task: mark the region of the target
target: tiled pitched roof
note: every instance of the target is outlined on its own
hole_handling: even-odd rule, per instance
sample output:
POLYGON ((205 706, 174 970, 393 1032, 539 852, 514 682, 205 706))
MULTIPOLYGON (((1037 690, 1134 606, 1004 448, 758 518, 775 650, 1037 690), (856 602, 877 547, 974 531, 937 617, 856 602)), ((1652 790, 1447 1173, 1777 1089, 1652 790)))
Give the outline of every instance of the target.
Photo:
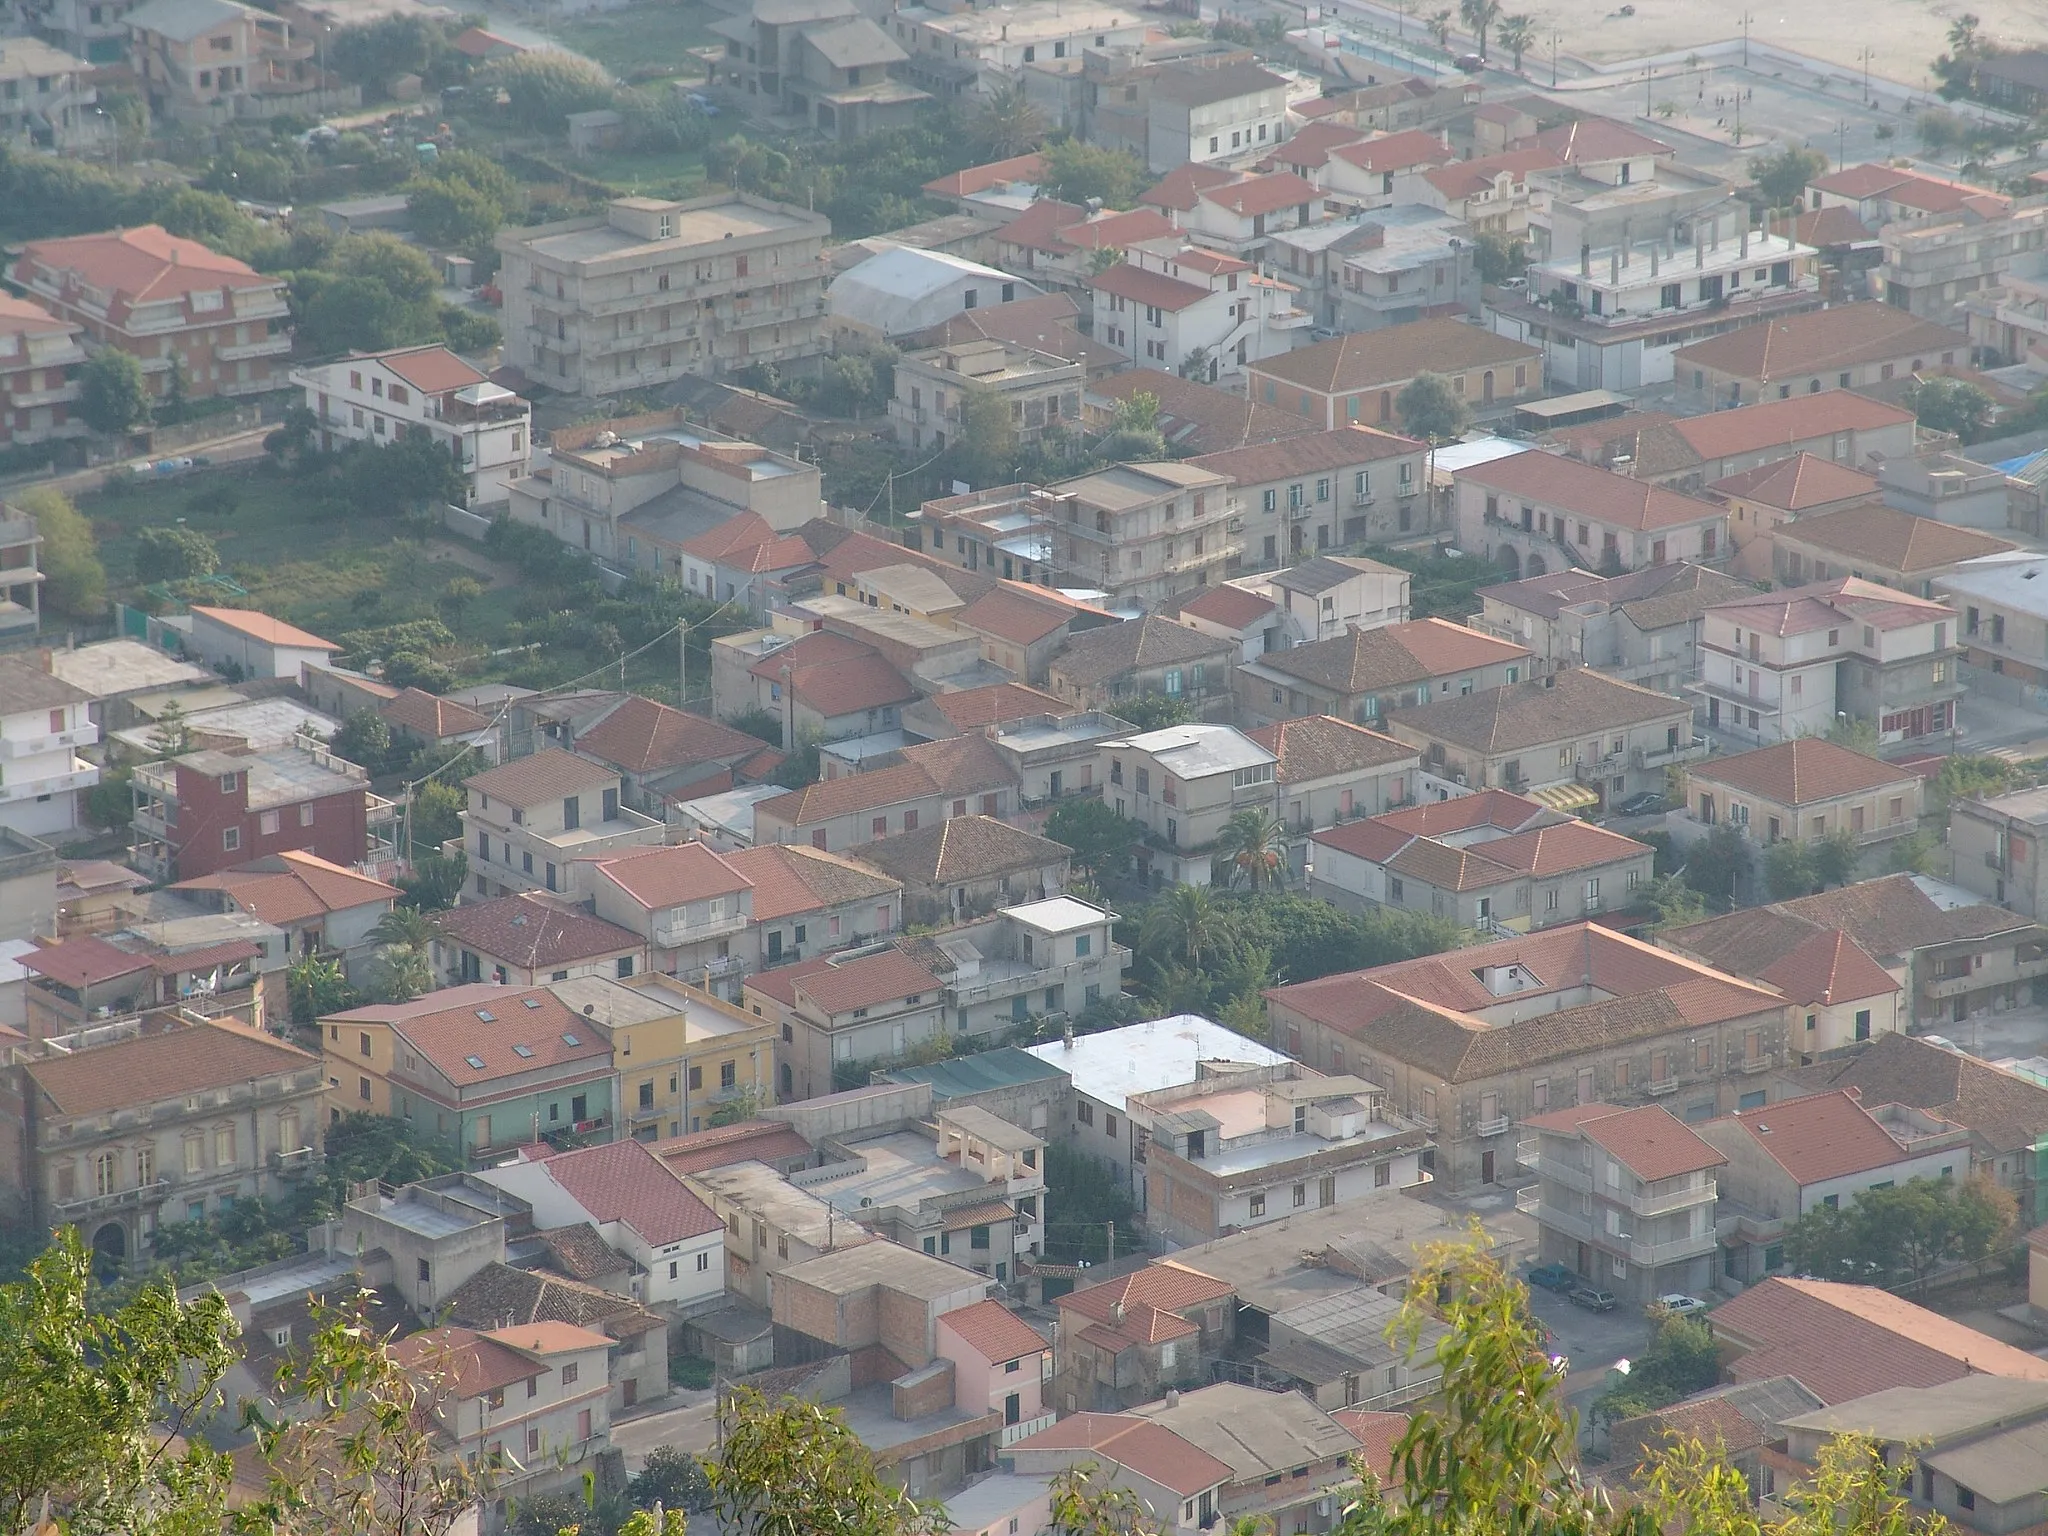
POLYGON ((1367 171, 1381 172, 1444 164, 1456 158, 1439 134, 1420 129, 1410 129, 1375 136, 1362 142, 1343 144, 1332 148, 1331 155, 1367 171))
POLYGON ((1875 1288, 1772 1276, 1724 1303, 1714 1312, 1715 1330, 1751 1347, 1728 1368, 1737 1382, 1791 1375, 1830 1406, 1893 1387, 1938 1385, 1975 1372, 2027 1380, 2048 1381, 2048 1362, 1912 1303, 1875 1288))
POLYGON ((1820 248, 1877 241, 1876 233, 1861 222, 1853 209, 1840 205, 1833 206, 1800 214, 1795 223, 1795 237, 1800 243, 1820 248))
POLYGON ((791 686, 795 699, 828 718, 910 702, 918 696, 915 689, 891 663, 877 653, 871 653, 804 666, 792 672, 791 686))
POLYGON ((230 1020, 213 1020, 152 1035, 138 1036, 64 1056, 33 1060, 23 1067, 44 1101, 42 1113, 47 1116, 89 1116, 145 1105, 210 1088, 235 1087, 256 1078, 317 1068, 320 1058, 258 1030, 230 1020))
POLYGON ((1310 123, 1292 138, 1274 150, 1261 164, 1262 168, 1284 167, 1298 171, 1315 169, 1326 163, 1331 151, 1341 145, 1357 143, 1365 139, 1365 131, 1348 124, 1337 122, 1310 123))
POLYGON ((1705 369, 1766 383, 1779 379, 1828 374, 1833 370, 1899 358, 1938 362, 1945 352, 1968 360, 1971 342, 1965 334, 1924 320, 1890 304, 1868 301, 1778 318, 1742 327, 1681 347, 1674 356, 1677 367, 1705 369))
POLYGON ((1644 1181, 1652 1182, 1726 1164, 1726 1156, 1663 1106, 1654 1104, 1630 1108, 1593 1104, 1532 1117, 1522 1122, 1525 1129, 1583 1133, 1644 1181))
POLYGON ((1105 402, 1112 408, 1137 395, 1150 394, 1158 403, 1158 426, 1164 440, 1175 449, 1197 453, 1216 452, 1250 443, 1271 442, 1315 432, 1315 425, 1296 412, 1249 399, 1245 395, 1152 369, 1127 369, 1088 385, 1089 400, 1105 402))
POLYGON ((1880 486, 1876 477, 1803 451, 1793 456, 1741 471, 1713 482, 1709 489, 1729 499, 1743 499, 1794 512, 1850 499, 1877 495, 1880 486))
POLYGON ((618 770, 551 746, 523 757, 519 757, 464 780, 465 787, 522 808, 588 791, 618 786, 618 770))
POLYGON ((829 1014, 935 994, 940 984, 932 972, 898 948, 890 948, 847 958, 823 955, 796 965, 763 972, 746 980, 748 989, 761 991, 788 1005, 801 991, 829 1014))
MULTIPOLYGON (((634 1338, 666 1325, 659 1315, 626 1297, 585 1283, 493 1262, 483 1267, 442 1299, 441 1309, 452 1323, 472 1327, 495 1327, 509 1319, 515 1325, 557 1321, 617 1338, 634 1338)), ((540 1240, 555 1249, 573 1233, 580 1244, 594 1239, 613 1267, 599 1271, 599 1275, 616 1274, 631 1262, 605 1245, 588 1223, 539 1234, 540 1240)))
POLYGON ((957 730, 965 732, 1016 720, 1064 713, 1067 705, 1055 697, 1025 685, 1007 682, 973 689, 932 695, 929 701, 932 708, 957 730))
POLYGON ((1091 285, 1095 292, 1123 298, 1131 304, 1178 312, 1211 297, 1209 288, 1173 278, 1163 273, 1119 262, 1093 277, 1091 285))
POLYGON ((1728 1118, 1747 1135, 1761 1153, 1778 1164, 1798 1185, 1805 1186, 1886 1168, 1911 1155, 1863 1106, 1857 1096, 1843 1089, 1779 1101, 1763 1108, 1736 1112, 1728 1118))
POLYGON ((1820 737, 1804 737, 1714 759, 1695 768, 1691 776, 1788 806, 1798 806, 1907 783, 1917 777, 1914 773, 1820 737))
POLYGON ((1429 319, 1366 333, 1351 333, 1247 365, 1255 375, 1269 376, 1281 383, 1327 394, 1340 394, 1401 384, 1423 371, 1459 372, 1473 367, 1525 365, 1541 361, 1538 349, 1455 319, 1429 319))
POLYGON ((1418 749, 1370 730, 1329 716, 1314 716, 1284 721, 1246 733, 1277 757, 1276 776, 1281 784, 1295 784, 1381 767, 1416 758, 1418 749))
POLYGON ((608 878, 629 897, 648 911, 658 911, 688 903, 749 890, 752 883, 724 857, 700 841, 680 844, 629 849, 617 855, 592 861, 594 869, 608 878))
POLYGON ((267 923, 282 926, 359 906, 395 901, 400 894, 398 888, 302 851, 292 850, 174 885, 173 890, 213 889, 223 892, 239 909, 267 923))
POLYGON ((878 807, 928 798, 937 793, 928 772, 913 762, 898 762, 892 765, 834 779, 820 781, 758 803, 755 816, 766 815, 795 827, 812 825, 844 815, 865 812, 878 807))
POLYGON ((408 687, 378 707, 378 714, 389 724, 432 740, 481 732, 490 727, 490 718, 465 705, 433 695, 416 687, 408 687))
POLYGON ((1185 663, 1226 661, 1237 649, 1230 641, 1200 634, 1154 614, 1072 635, 1063 650, 1050 664, 1050 669, 1080 687, 1097 685, 1134 670, 1185 663))
POLYGON ((1465 671, 1531 657, 1529 648, 1438 617, 1362 630, 1351 625, 1344 634, 1260 656, 1261 665, 1347 696, 1407 686, 1465 671))
POLYGON ((1141 208, 1122 212, 1103 212, 1080 223, 1066 226, 1060 232, 1060 238, 1076 251, 1105 250, 1122 250, 1141 242, 1167 239, 1177 234, 1176 228, 1168 217, 1155 209, 1141 208))
POLYGON ((1045 171, 1043 155, 1034 152, 1023 155, 972 166, 924 184, 922 191, 937 198, 964 197, 1007 183, 1037 184, 1045 171))
POLYGON ((1139 200, 1142 204, 1183 213, 1193 210, 1202 191, 1228 184, 1239 179, 1240 173, 1195 162, 1187 162, 1171 171, 1141 195, 1139 200))
POLYGON ((1397 736, 1406 728, 1428 737, 1490 753, 1534 747, 1619 726, 1657 722, 1691 713, 1683 701, 1583 668, 1574 668, 1540 680, 1441 699, 1390 715, 1389 724, 1397 736))
POLYGON ((1047 637, 1074 618, 1075 607, 1014 583, 1003 581, 953 615, 954 627, 970 629, 1017 645, 1027 646, 1047 637))
POLYGON ((1271 599, 1237 586, 1225 583, 1204 588, 1197 596, 1181 605, 1179 611, 1181 618, 1193 616, 1239 631, 1247 629, 1277 612, 1277 606, 1271 599))
POLYGON ((199 605, 192 605, 189 611, 264 644, 283 647, 337 651, 341 648, 333 643, 265 613, 253 610, 199 605))
POLYGON ((124 950, 95 935, 81 934, 68 939, 44 944, 18 957, 18 963, 33 972, 75 990, 122 976, 137 974, 150 969, 150 957, 124 950))
POLYGON ((1877 429, 1912 421, 1912 412, 1851 391, 1834 389, 1671 421, 1668 429, 1704 460, 1719 460, 1828 436, 1839 432, 1877 429))
POLYGON ((1972 1056, 1900 1033, 1885 1033, 1855 1057, 1817 1069, 1827 1086, 1856 1089, 1866 1104, 1900 1103, 1933 1112, 1952 1123, 1966 1126, 1995 1152, 2030 1149, 2048 1130, 2048 1087, 1972 1056))
POLYGON ((1351 1408, 1330 1409, 1330 1415, 1360 1442, 1359 1458, 1371 1469, 1383 1489, 1396 1481, 1393 1450, 1407 1432, 1410 1419, 1408 1414, 1351 1408))
POLYGON ((533 1362, 524 1354, 469 1328, 443 1327, 402 1338, 392 1348, 393 1357, 404 1367, 431 1370, 457 1400, 472 1400, 513 1385, 535 1374, 533 1362))
POLYGON ((1513 188, 1525 187, 1529 172, 1554 169, 1564 163, 1555 151, 1537 146, 1507 150, 1496 154, 1463 161, 1452 160, 1424 172, 1424 179, 1448 200, 1466 199, 1492 191, 1500 176, 1507 175, 1513 188))
POLYGON ((992 1298, 940 1314, 939 1325, 952 1331, 986 1360, 999 1364, 1041 1353, 1050 1349, 1048 1342, 1017 1315, 992 1298))
POLYGON ((1126 1312, 1142 1303, 1174 1314, 1234 1295, 1234 1287, 1174 1260, 1160 1260, 1122 1277, 1074 1291, 1058 1299, 1057 1307, 1105 1324, 1113 1322, 1119 1309, 1126 1312))
POLYGON ((1715 610, 1736 617, 1742 626, 1781 635, 1815 633, 1853 621, 1883 629, 1913 626, 1953 617, 1953 610, 1941 603, 1916 597, 1860 578, 1844 577, 1769 594, 1759 594, 1715 605, 1715 610))
MULTIPOLYGON (((588 1281, 632 1271, 633 1261, 608 1245, 589 1222, 537 1232, 536 1238, 546 1248, 551 1263, 572 1279, 588 1281)), ((582 1317, 566 1317, 559 1320, 590 1326, 582 1317)), ((451 1312, 451 1319, 462 1321, 459 1316, 451 1312)), ((531 1318, 513 1318, 517 1321, 536 1320, 531 1318)))
POLYGON ((642 947, 641 937, 572 906, 554 903, 534 893, 520 893, 497 899, 454 907, 438 915, 439 930, 452 942, 472 948, 488 959, 507 961, 516 968, 534 969, 569 965, 642 947))
POLYGON ((1491 489, 1554 505, 1604 524, 1641 531, 1652 531, 1706 521, 1724 522, 1727 514, 1721 506, 1559 455, 1532 449, 1457 472, 1457 478, 1491 489))
POLYGON ((1353 856, 1382 863, 1418 836, 1436 837, 1490 825, 1512 833, 1535 822, 1554 821, 1559 815, 1537 802, 1503 790, 1491 789, 1444 801, 1426 801, 1407 810, 1340 824, 1313 832, 1312 840, 1353 856))
POLYGON ((1942 571, 1965 560, 2014 549, 2013 543, 1988 533, 1916 515, 1876 502, 1800 517, 1795 525, 1777 528, 1776 538, 1818 549, 1842 561, 1909 576, 1942 571))
POLYGON ((1069 225, 1083 222, 1087 210, 1054 198, 1041 197, 999 231, 998 238, 1002 244, 1059 252, 1069 249, 1059 232, 1069 225))
POLYGON ((1675 154, 1673 146, 1642 133, 1616 120, 1600 116, 1589 116, 1537 133, 1535 143, 1557 154, 1564 163, 1571 164, 1624 157, 1667 156, 1675 154))
POLYGON ((1199 198, 1243 216, 1270 215, 1291 208, 1319 203, 1324 195, 1313 183, 1291 172, 1276 172, 1247 178, 1199 191, 1199 198))
POLYGON ((444 346, 428 345, 354 356, 378 362, 425 394, 440 394, 489 381, 486 376, 444 346))
POLYGON ((1791 1001, 1802 1006, 1825 1005, 1891 995, 1901 990, 1899 982, 1846 934, 1837 929, 1826 929, 1813 934, 1759 972, 1760 978, 1779 988, 1791 1001))
POLYGON ((324 1023, 388 1023, 459 1090, 554 1067, 608 1070, 612 1048, 608 1030, 572 1011, 546 987, 520 988, 477 983, 438 990, 408 1003, 372 1005, 328 1016, 324 1023))
POLYGON ((1049 867, 1070 860, 1070 850, 1064 845, 988 816, 964 815, 857 847, 847 855, 903 882, 939 886, 988 877, 1007 871, 1049 867))
POLYGON ((1025 1451, 1062 1450, 1087 1451, 1094 1459, 1127 1468, 1187 1500, 1231 1480, 1232 1467, 1161 1425, 1130 1415, 1080 1412, 1013 1444, 1012 1448, 1025 1451))
POLYGON ((724 856, 729 865, 753 883, 752 913, 756 923, 771 922, 801 913, 889 897, 900 889, 896 882, 883 878, 846 856, 799 845, 774 844, 737 851, 724 856))
POLYGON ((713 761, 734 762, 748 757, 761 746, 759 740, 722 723, 675 709, 639 695, 632 695, 577 738, 576 749, 627 772, 644 774, 713 761))
POLYGON ((649 1246, 659 1248, 721 1229, 721 1221, 646 1144, 631 1139, 552 1154, 541 1161, 548 1174, 598 1222, 622 1222, 632 1227, 649 1246))
POLYGON ((107 291, 117 312, 198 292, 228 288, 240 290, 279 286, 279 278, 258 273, 243 261, 217 253, 199 241, 173 236, 157 224, 149 224, 130 229, 29 243, 16 270, 24 284, 38 264, 59 273, 75 272, 84 284, 107 291))
POLYGON ((810 1157, 811 1145, 784 1121, 749 1120, 652 1143, 652 1150, 677 1175, 704 1172, 742 1162, 753 1161, 774 1164, 790 1159, 810 1157))
POLYGON ((1326 431, 1315 431, 1278 442, 1247 445, 1197 457, 1193 463, 1230 476, 1242 487, 1426 451, 1425 443, 1365 426, 1349 425, 1326 431))

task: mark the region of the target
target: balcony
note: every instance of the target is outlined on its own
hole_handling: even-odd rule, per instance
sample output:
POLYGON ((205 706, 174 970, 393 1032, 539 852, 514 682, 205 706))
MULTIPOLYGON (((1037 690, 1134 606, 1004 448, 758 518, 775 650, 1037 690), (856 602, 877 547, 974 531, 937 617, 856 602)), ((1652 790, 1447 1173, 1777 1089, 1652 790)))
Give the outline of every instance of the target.
MULTIPOLYGON (((1635 748, 1630 755, 1634 766, 1639 770, 1652 770, 1706 758, 1711 746, 1704 735, 1693 735, 1689 740, 1678 745, 1659 748, 1635 748)), ((1655 667, 1655 663, 1650 663, 1646 669, 1655 667)))
POLYGON ((1535 1172, 1543 1179, 1582 1193, 1590 1193, 1594 1188, 1594 1179, 1590 1170, 1552 1158, 1546 1159, 1535 1153, 1533 1161, 1526 1157, 1522 1159, 1523 1165, 1535 1172))
POLYGON ((1540 1202, 1534 1214, 1536 1219, 1541 1226, 1550 1228, 1578 1241, 1590 1243, 1597 1241, 1603 1236, 1589 1217, 1540 1202))
POLYGON ((1477 1120, 1475 1127, 1476 1134, 1483 1138, 1505 1134, 1511 1123, 1507 1116, 1498 1116, 1490 1119, 1477 1120))
POLYGON ((81 399, 81 386, 77 381, 72 381, 57 387, 38 390, 13 392, 8 395, 9 402, 16 408, 22 409, 73 402, 81 399))
MULTIPOLYGON (((0 761, 11 761, 43 756, 76 747, 94 745, 99 739, 98 728, 90 723, 64 732, 24 738, 0 737, 0 761)), ((0 569, 0 585, 34 574, 24 570, 18 576, 15 571, 0 569)))
POLYGON ((284 1175, 302 1174, 313 1170, 324 1160, 322 1153, 311 1147, 302 1147, 291 1150, 273 1150, 268 1155, 268 1164, 272 1171, 284 1175))
POLYGON ((1667 1077, 1660 1080, 1652 1080, 1645 1085, 1645 1091, 1653 1097, 1661 1097, 1675 1093, 1678 1085, 1675 1078, 1667 1077))
POLYGON ((1704 1178, 1697 1183, 1656 1195, 1643 1195, 1632 1197, 1629 1201, 1630 1209, 1639 1216, 1652 1217, 1666 1214, 1700 1205, 1712 1205, 1717 1197, 1717 1187, 1712 1179, 1704 1178))
POLYGON ((263 357, 288 355, 293 344, 289 335, 280 335, 260 340, 216 348, 215 356, 222 361, 238 361, 263 357))
POLYGON ((159 1205, 168 1197, 171 1187, 169 1180, 160 1178, 148 1183, 93 1196, 52 1202, 52 1213, 57 1223, 82 1225, 90 1219, 117 1212, 159 1205))
POLYGON ((1745 1074, 1754 1074, 1769 1070, 1777 1065, 1779 1054, 1775 1051, 1766 1051, 1755 1057, 1743 1059, 1738 1065, 1738 1070, 1745 1074))
POLYGON ((651 940, 658 949, 678 949, 699 943, 728 937, 746 930, 752 921, 745 913, 735 913, 727 917, 697 922, 674 921, 654 923, 651 928, 651 940))
POLYGON ((1291 309, 1269 315, 1265 321, 1269 329, 1284 331, 1306 330, 1314 324, 1314 317, 1306 311, 1291 309))
POLYGON ((64 773, 0 784, 0 805, 90 788, 99 782, 101 768, 74 757, 72 768, 64 773))
POLYGON ((998 1449, 1008 1447, 1016 1442, 1051 1426, 1055 1423, 1056 1415, 1049 1412, 1033 1419, 1025 1420, 1013 1425, 1005 1425, 998 1433, 998 1449))
POLYGON ((1638 1266, 1655 1267, 1713 1253, 1719 1240, 1711 1228, 1703 1233, 1657 1243, 1627 1242, 1627 1250, 1630 1261, 1638 1266))

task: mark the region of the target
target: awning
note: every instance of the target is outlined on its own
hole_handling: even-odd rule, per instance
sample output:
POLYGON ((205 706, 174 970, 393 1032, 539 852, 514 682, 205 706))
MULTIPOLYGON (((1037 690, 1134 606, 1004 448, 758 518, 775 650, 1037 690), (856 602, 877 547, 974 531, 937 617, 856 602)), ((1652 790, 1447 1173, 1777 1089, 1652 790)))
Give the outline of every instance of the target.
POLYGON ((1598 805, 1600 797, 1597 792, 1587 786, 1577 783, 1565 783, 1529 791, 1529 796, 1549 808, 1561 812, 1572 812, 1598 805))

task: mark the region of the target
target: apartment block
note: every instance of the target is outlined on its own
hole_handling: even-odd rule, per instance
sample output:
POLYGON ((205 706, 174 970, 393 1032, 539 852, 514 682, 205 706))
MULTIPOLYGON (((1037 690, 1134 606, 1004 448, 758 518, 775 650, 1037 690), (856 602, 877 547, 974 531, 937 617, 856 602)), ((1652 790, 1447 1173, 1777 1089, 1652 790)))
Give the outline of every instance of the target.
POLYGON ((1280 792, 1276 779, 1277 755, 1233 727, 1206 723, 1167 727, 1105 742, 1097 749, 1104 800, 1115 811, 1140 823, 1149 835, 1137 852, 1140 877, 1156 889, 1168 884, 1210 885, 1214 845, 1231 816, 1248 809, 1277 813, 1280 792))
POLYGON ((28 444, 83 435, 87 429, 75 408, 79 399, 78 370, 87 358, 80 341, 84 328, 81 323, 56 317, 39 304, 9 296, 0 299, 0 393, 6 403, 0 410, 0 444, 28 444))
POLYGON ((499 233, 508 361, 538 382, 567 393, 598 395, 658 387, 688 376, 716 377, 756 364, 783 364, 820 354, 825 348, 822 243, 831 231, 825 216, 730 191, 681 202, 636 197, 614 200, 605 214, 499 233))
MULTIPOLYGON (((100 781, 100 769, 78 750, 99 742, 99 727, 90 719, 91 696, 85 691, 14 656, 0 659, 0 755, 0 829, 38 837, 64 837, 83 825, 82 796, 100 781)), ((17 541, 8 548, 34 551, 36 536, 33 523, 24 518, 0 525, 17 541)), ((0 583, 33 575, 33 560, 24 565, 0 568, 0 583)), ((26 613, 32 622, 36 615, 36 584, 31 580, 14 589, 27 597, 26 613)))
POLYGON ((132 781, 135 803, 131 862, 151 878, 171 882, 193 879, 267 855, 303 850, 336 865, 372 874, 395 869, 398 859, 396 807, 370 791, 366 772, 317 746, 296 746, 252 754, 204 751, 139 766, 132 781))
POLYGON ((1717 563, 1729 555, 1727 512, 1723 506, 1598 468, 1561 455, 1531 449, 1454 472, 1452 521, 1461 547, 1496 558, 1515 575, 1545 575, 1553 569, 1596 568, 1607 576, 1677 561, 1717 563))
POLYGON ((905 353, 895 363, 895 391, 887 409, 898 436, 914 449, 943 448, 949 439, 957 442, 966 426, 969 398, 991 394, 1000 400, 1015 440, 1023 445, 1036 441, 1046 428, 1078 425, 1084 370, 1078 362, 995 340, 955 344, 905 353))
POLYGON ((1296 305, 1297 289, 1260 273, 1252 263, 1224 252, 1191 245, 1161 252, 1135 247, 1126 259, 1093 277, 1094 337, 1131 360, 1132 365, 1185 373, 1201 382, 1236 384, 1246 364, 1290 350, 1297 335, 1313 324, 1312 314, 1296 305))
POLYGON ((587 893, 588 862, 630 849, 662 844, 666 835, 663 823, 622 805, 622 778, 616 769, 552 747, 511 761, 464 781, 468 802, 463 814, 464 834, 458 842, 471 861, 472 880, 465 901, 535 890, 581 895, 587 893))
POLYGON ((122 18, 129 35, 128 57, 156 114, 182 123, 214 127, 245 118, 313 117, 362 105, 361 89, 325 69, 318 37, 286 18, 229 0, 145 0, 122 18))

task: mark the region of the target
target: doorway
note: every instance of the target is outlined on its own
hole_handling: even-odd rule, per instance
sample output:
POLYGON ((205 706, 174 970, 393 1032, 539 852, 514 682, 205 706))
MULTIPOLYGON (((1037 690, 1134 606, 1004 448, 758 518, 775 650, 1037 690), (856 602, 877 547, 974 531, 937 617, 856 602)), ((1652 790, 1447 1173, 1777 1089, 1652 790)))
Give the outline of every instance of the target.
POLYGON ((1496 1166, 1496 1153, 1491 1150, 1482 1151, 1481 1162, 1481 1182, 1489 1185, 1495 1182, 1496 1166))

